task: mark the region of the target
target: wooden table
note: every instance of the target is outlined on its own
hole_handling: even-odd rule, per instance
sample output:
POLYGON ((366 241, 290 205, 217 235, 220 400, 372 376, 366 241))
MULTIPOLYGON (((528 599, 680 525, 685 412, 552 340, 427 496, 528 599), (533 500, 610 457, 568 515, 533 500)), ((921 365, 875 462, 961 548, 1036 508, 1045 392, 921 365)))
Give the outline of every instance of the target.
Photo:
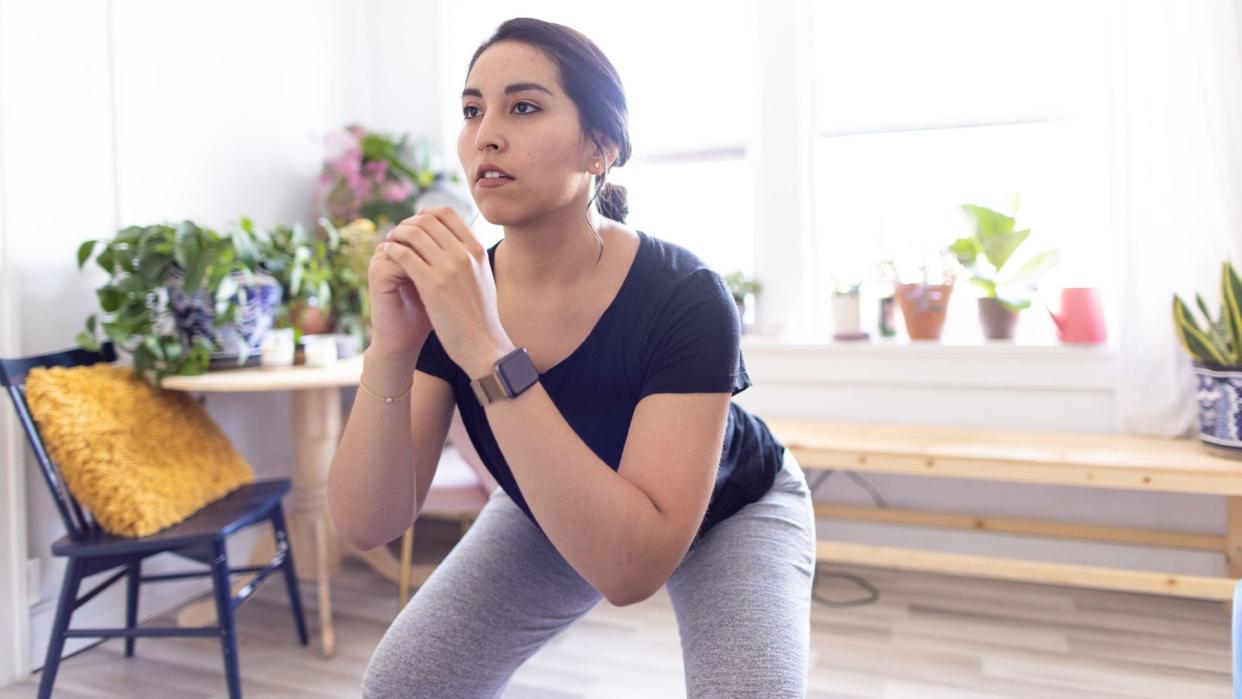
MULTIPOLYGON (((351 555, 364 561, 385 577, 395 582, 399 580, 400 564, 384 545, 368 551, 357 550, 337 534, 327 513, 327 478, 342 428, 340 388, 358 385, 362 368, 361 355, 344 359, 329 367, 246 368, 211 372, 197 376, 166 377, 162 384, 164 388, 200 393, 292 391, 292 425, 295 453, 287 520, 297 573, 300 579, 314 579, 318 585, 319 615, 323 655, 334 654, 334 638, 330 600, 330 576, 339 569, 343 555, 351 555)), ((177 616, 181 626, 203 626, 215 623, 214 603, 209 600, 187 606, 177 616)), ((251 557, 251 565, 262 565, 269 561, 275 550, 273 535, 260 535, 251 557)), ((237 581, 234 586, 240 587, 248 581, 237 581)))
POLYGON ((1235 584, 1242 575, 1242 461, 1217 456, 1190 439, 1163 439, 1132 436, 962 429, 765 418, 766 423, 806 470, 834 469, 940 478, 959 478, 1100 488, 1221 495, 1227 497, 1226 535, 1122 527, 977 514, 850 506, 823 503, 815 505, 816 517, 1085 540, 1224 553, 1229 577, 1194 576, 828 541, 817 542, 819 560, 961 575, 1231 601, 1235 584))

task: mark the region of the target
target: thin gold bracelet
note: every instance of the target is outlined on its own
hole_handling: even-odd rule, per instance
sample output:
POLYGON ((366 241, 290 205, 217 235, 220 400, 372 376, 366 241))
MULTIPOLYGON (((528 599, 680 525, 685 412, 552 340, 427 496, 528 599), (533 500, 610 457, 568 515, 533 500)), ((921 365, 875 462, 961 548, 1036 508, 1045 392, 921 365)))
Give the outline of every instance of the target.
POLYGON ((382 400, 386 403, 391 403, 396 400, 403 398, 410 394, 413 381, 403 394, 395 397, 389 397, 383 396, 375 392, 365 385, 360 376, 359 378, 359 385, 364 391, 377 398, 382 400))

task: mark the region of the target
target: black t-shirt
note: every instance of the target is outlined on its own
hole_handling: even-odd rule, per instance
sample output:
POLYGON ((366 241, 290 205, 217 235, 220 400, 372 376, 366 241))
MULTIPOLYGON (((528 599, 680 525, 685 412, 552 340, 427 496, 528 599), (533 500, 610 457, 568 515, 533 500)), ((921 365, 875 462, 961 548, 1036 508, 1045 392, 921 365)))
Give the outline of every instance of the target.
MULTIPOLYGON (((640 244, 633 263, 618 292, 585 340, 565 359, 540 375, 540 383, 569 425, 600 459, 617 471, 634 410, 641 398, 654 393, 730 392, 733 396, 752 385, 740 349, 740 328, 736 305, 724 280, 686 248, 639 232, 640 244)), ((784 448, 761 419, 731 401, 713 494, 698 535, 768 492, 781 465, 784 448)), ((466 431, 482 460, 507 494, 537 524, 495 440, 485 413, 469 386, 470 378, 447 355, 434 330, 425 342, 415 368, 450 382, 466 431)), ((499 242, 487 250, 494 271, 494 254, 499 242)))

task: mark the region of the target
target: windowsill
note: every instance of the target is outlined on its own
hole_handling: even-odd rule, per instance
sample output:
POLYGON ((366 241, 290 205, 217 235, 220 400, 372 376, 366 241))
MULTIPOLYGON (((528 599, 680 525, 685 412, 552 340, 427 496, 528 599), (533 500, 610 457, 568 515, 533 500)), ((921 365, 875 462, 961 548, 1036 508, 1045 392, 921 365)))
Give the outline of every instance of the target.
POLYGON ((1011 358, 1026 357, 1079 359, 1086 358, 1115 358, 1118 352, 1117 345, 1110 343, 1094 345, 1066 344, 1055 341, 1035 341, 1019 339, 1013 341, 960 338, 947 338, 940 341, 914 341, 904 337, 848 341, 803 339, 761 334, 748 331, 741 336, 742 349, 760 352, 775 350, 803 353, 854 356, 861 355, 907 357, 924 355, 937 357, 958 356, 973 358, 1002 356, 1011 358))
POLYGON ((752 378, 767 384, 859 386, 905 388, 1115 392, 1118 372, 1118 353, 1116 345, 1073 345, 1054 342, 959 340, 913 341, 903 338, 883 338, 866 341, 838 341, 790 338, 744 332, 740 346, 752 378))

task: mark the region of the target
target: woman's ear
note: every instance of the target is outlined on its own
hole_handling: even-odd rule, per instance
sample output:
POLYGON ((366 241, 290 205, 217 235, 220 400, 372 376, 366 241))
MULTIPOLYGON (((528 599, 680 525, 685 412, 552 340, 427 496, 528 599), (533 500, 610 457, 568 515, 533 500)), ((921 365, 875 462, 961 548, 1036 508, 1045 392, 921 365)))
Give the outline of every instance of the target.
POLYGON ((590 153, 591 171, 596 174, 600 174, 608 171, 618 158, 619 153, 619 149, 606 141, 601 142, 601 139, 595 139, 593 142, 595 149, 590 153), (597 162, 601 164, 597 169, 593 164, 597 162), (595 172, 598 168, 599 172, 595 172))

